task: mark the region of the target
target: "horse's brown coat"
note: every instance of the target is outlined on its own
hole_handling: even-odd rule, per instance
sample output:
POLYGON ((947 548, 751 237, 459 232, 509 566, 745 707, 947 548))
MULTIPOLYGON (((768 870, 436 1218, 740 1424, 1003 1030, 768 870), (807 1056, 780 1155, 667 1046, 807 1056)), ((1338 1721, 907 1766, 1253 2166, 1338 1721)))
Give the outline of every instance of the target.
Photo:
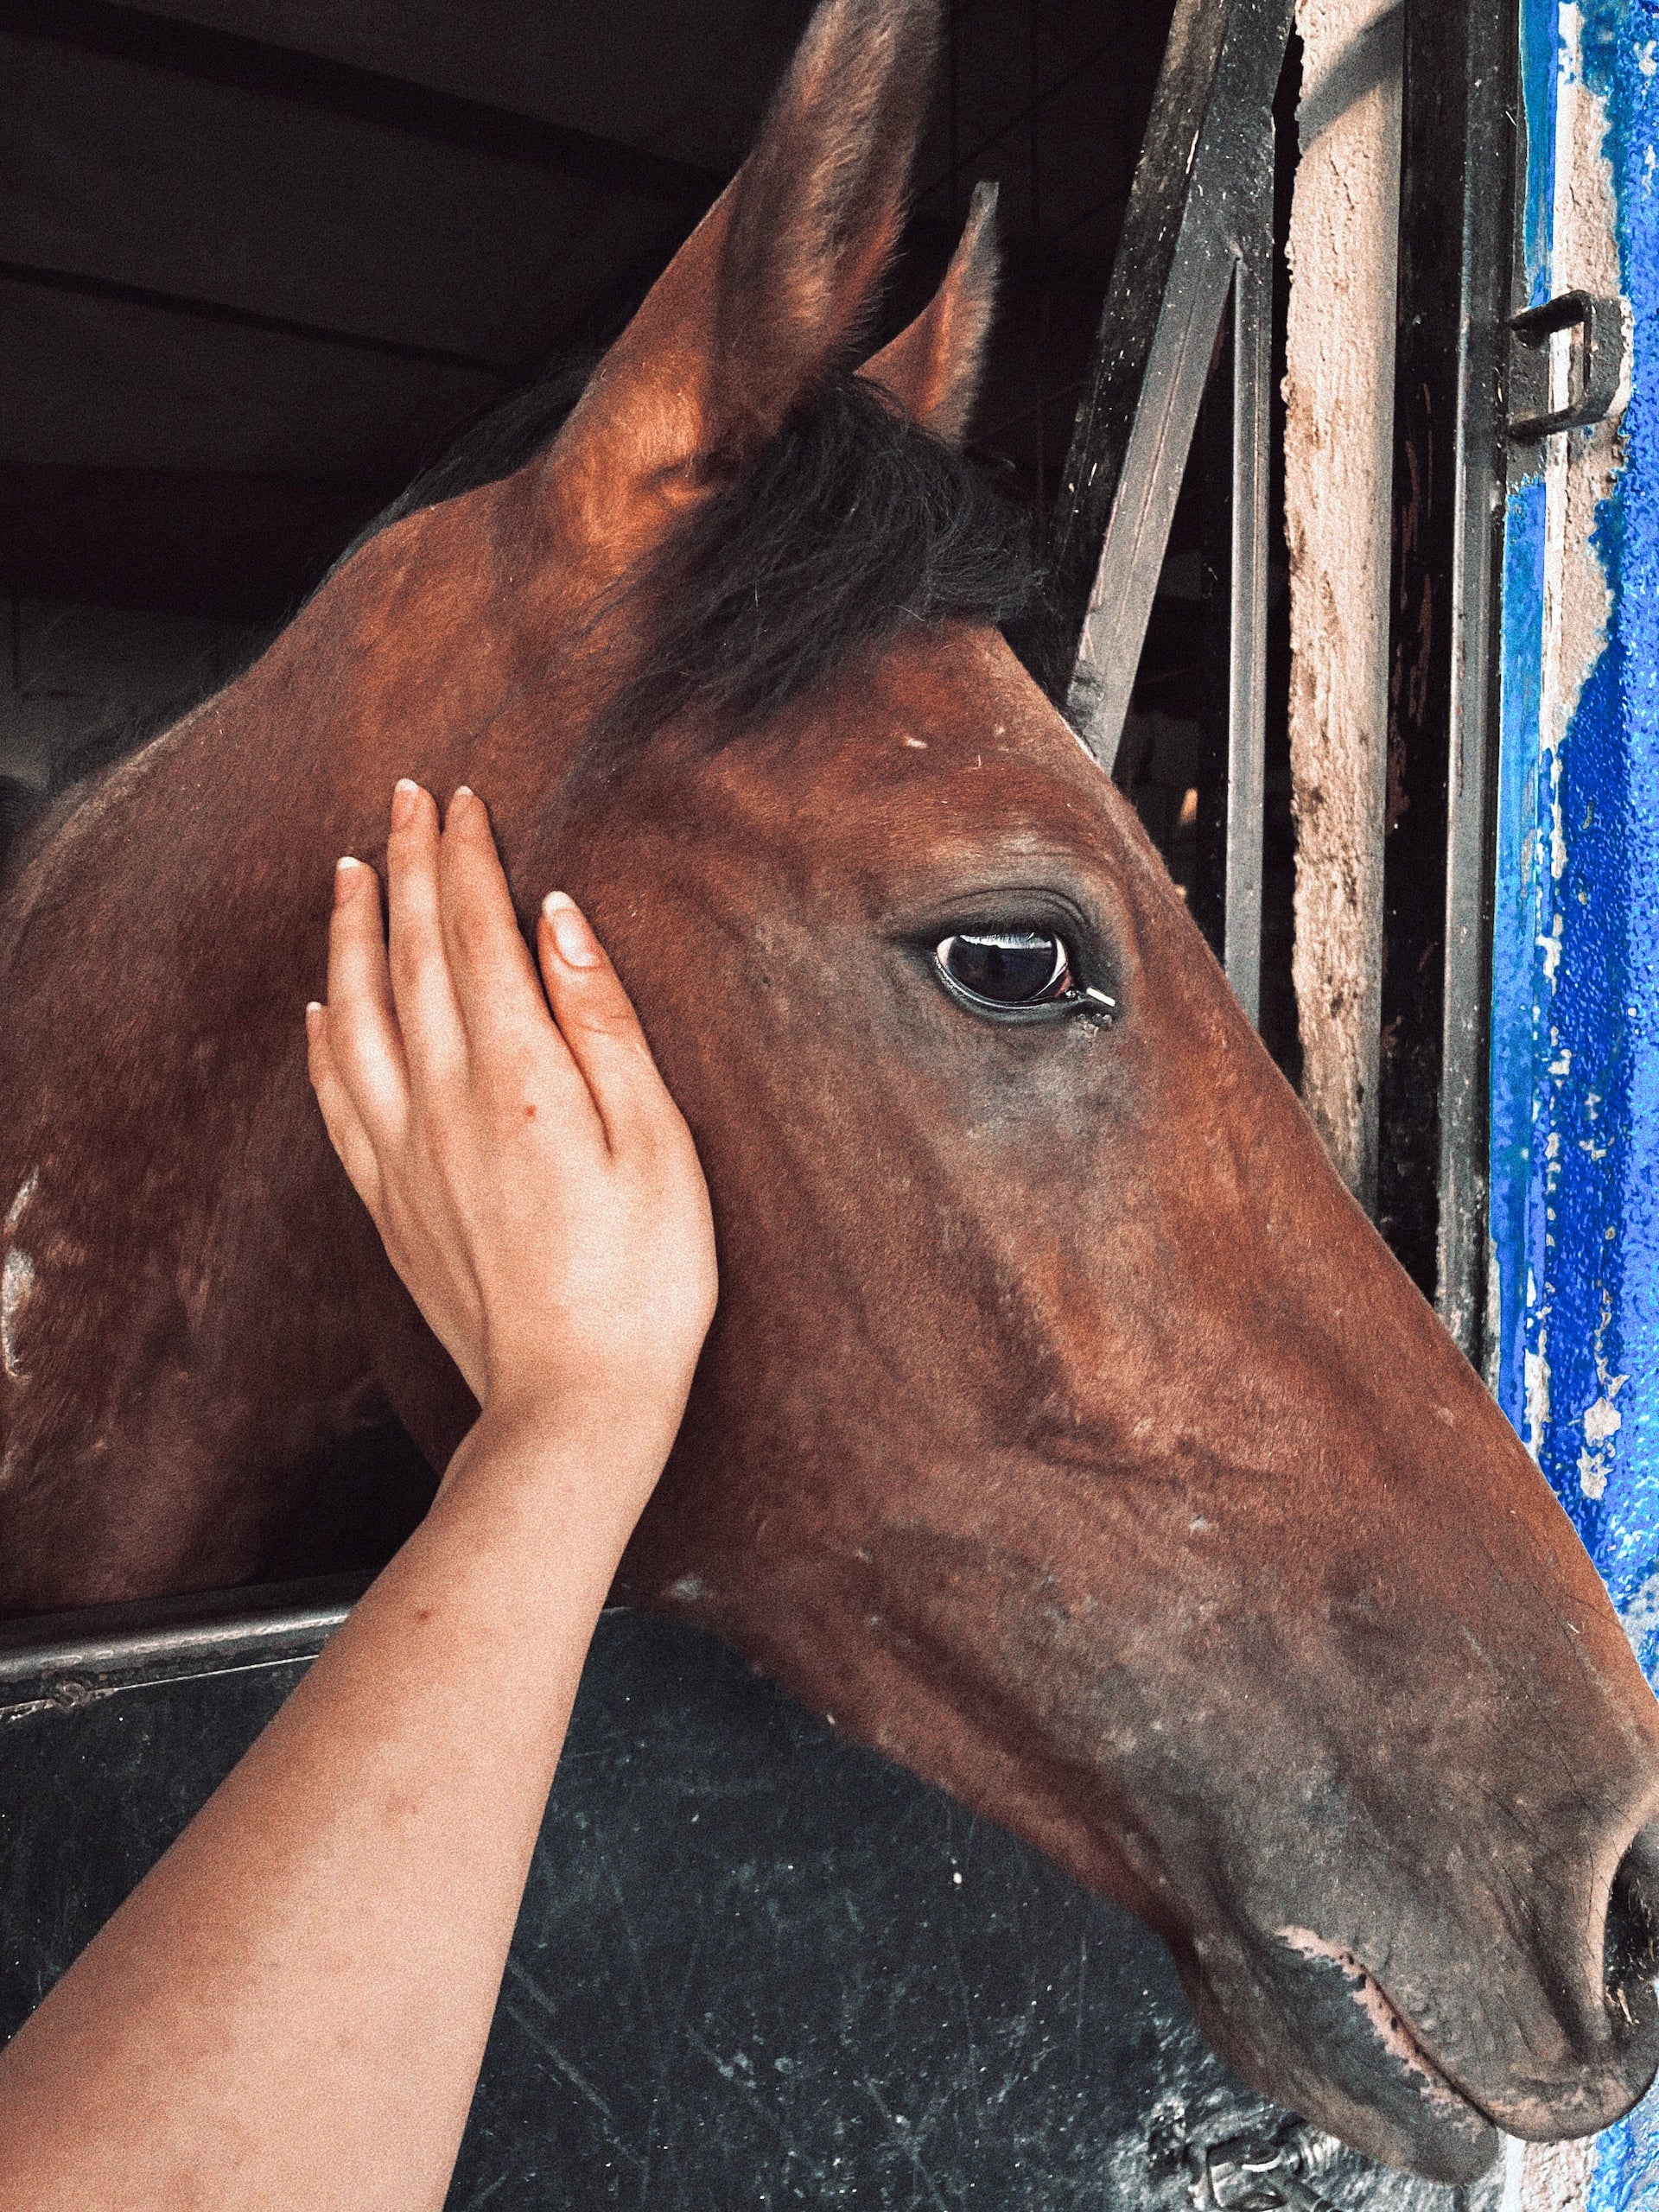
MULTIPOLYGON (((934 24, 925 0, 831 0, 756 159, 683 251, 548 454, 509 479, 400 521, 362 548, 245 677, 105 782, 41 846, 6 908, 0 1185, 7 1221, 0 1592, 14 1611, 204 1586, 257 1573, 327 1444, 392 1405, 436 1461, 463 1430, 471 1404, 391 1274, 329 1154, 306 1088, 301 1006, 320 986, 332 860, 343 849, 377 860, 393 775, 487 798, 523 912, 558 882, 594 916, 699 1141, 716 1205, 724 1294, 679 1447, 625 1563, 625 1594, 720 1630, 817 1707, 1135 1906, 1169 1938, 1209 2031, 1249 2077, 1377 2154, 1451 2177, 1479 2170, 1499 2125, 1531 2137, 1586 2131, 1624 2109, 1655 2069, 1648 1824, 1659 1805, 1659 1717, 1592 1568, 1535 1468, 1332 1173, 1126 806, 988 627, 926 623, 729 744, 685 721, 621 760, 593 759, 585 740, 632 647, 620 579, 801 404, 859 327, 893 234, 934 24), (965 1013, 937 987, 927 948, 951 928, 1006 920, 1056 928, 1120 1008, 1014 1028, 965 1013)), ((953 428, 977 350, 976 247, 930 324, 874 367, 905 404, 953 428)))

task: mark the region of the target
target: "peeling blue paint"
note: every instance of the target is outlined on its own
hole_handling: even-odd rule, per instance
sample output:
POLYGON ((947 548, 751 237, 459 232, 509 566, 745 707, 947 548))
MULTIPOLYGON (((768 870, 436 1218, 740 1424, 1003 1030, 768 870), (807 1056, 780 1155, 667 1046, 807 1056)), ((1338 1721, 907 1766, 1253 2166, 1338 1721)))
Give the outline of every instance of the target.
MULTIPOLYGON (((1605 105, 1605 152, 1613 170, 1621 286, 1632 306, 1634 353, 1631 400, 1622 426, 1624 465, 1597 512, 1592 541, 1611 592, 1606 641, 1589 669, 1553 666, 1547 645, 1548 499, 1541 472, 1510 494, 1504 570, 1503 676, 1492 1048, 1493 1382, 1502 1402, 1559 1493, 1605 1579, 1651 1679, 1659 1674, 1659 188, 1654 184, 1659 124, 1659 0, 1585 0, 1580 45, 1583 84, 1605 105), (1558 743, 1551 741, 1552 712, 1582 673, 1583 686, 1558 743)), ((1553 269, 1557 127, 1567 48, 1560 33, 1580 12, 1554 0, 1522 0, 1520 31, 1529 147, 1522 215, 1529 292, 1536 302, 1574 280, 1553 269)), ((1590 2212, 1659 2212, 1659 2099, 1654 2099, 1599 2143, 1590 2212)))
POLYGON ((1525 169, 1522 179, 1522 236, 1529 303, 1538 305, 1549 296, 1549 270, 1554 173, 1554 156, 1558 89, 1558 0, 1520 0, 1520 83, 1523 111, 1525 169))
MULTIPOLYGON (((1606 645, 1586 679, 1559 749, 1560 879, 1550 876, 1538 937, 1560 936, 1558 957, 1537 946, 1534 1092, 1541 1136, 1560 1139, 1545 1227, 1552 1414, 1540 1454, 1622 1609, 1659 1565, 1659 204, 1653 188, 1655 135, 1659 130, 1659 0, 1592 0, 1583 16, 1583 80, 1605 102, 1616 197, 1621 284, 1632 307, 1635 346, 1632 398, 1621 426, 1624 467, 1599 511, 1592 541, 1611 590, 1606 645)), ((1644 1659, 1659 1662, 1659 1633, 1648 1632, 1644 1659)))
POLYGON ((1547 515, 1544 482, 1535 476, 1510 495, 1508 507, 1503 578, 1503 638, 1492 1022, 1491 1225, 1497 1322, 1491 1380, 1503 1409, 1527 1440, 1525 1360, 1529 1344, 1528 1284, 1539 1279, 1529 1229, 1545 1217, 1532 1181, 1536 1010, 1535 976, 1542 901, 1535 865, 1538 842, 1538 736, 1541 715, 1543 580, 1547 515))

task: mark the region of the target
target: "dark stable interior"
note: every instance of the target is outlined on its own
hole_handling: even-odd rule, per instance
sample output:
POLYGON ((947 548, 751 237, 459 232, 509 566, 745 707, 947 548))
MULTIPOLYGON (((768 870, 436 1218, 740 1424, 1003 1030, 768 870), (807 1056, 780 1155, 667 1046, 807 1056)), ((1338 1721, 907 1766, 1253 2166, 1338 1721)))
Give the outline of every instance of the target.
MULTIPOLYGON (((11 712, 38 730, 45 709, 29 644, 42 607, 117 609, 137 617, 188 618, 212 626, 213 645, 191 683, 152 685, 142 711, 91 724, 71 715, 22 777, 0 761, 8 812, 129 747, 232 671, 296 606, 346 543, 470 423, 560 361, 602 350, 741 158, 810 10, 803 0, 646 0, 627 10, 580 0, 192 0, 140 8, 103 0, 0 0, 3 237, 0 256, 0 583, 11 629, 11 712)), ((920 308, 945 266, 976 180, 996 179, 1005 254, 1002 305, 971 449, 1027 513, 1039 556, 1169 26, 1169 0, 958 0, 950 24, 906 243, 888 295, 886 336, 920 308)), ((1227 413, 1224 393, 1207 403, 1185 478, 1117 772, 1211 941, 1218 942, 1225 742, 1227 413)), ((1281 491, 1274 483, 1262 1033, 1293 1080, 1300 1062, 1289 974, 1294 839, 1287 753, 1288 632, 1281 491)), ((376 1563, 398 1539, 429 1481, 402 1438, 366 1439, 326 1486, 327 1525, 297 1527, 273 1574, 376 1563)), ((1297 67, 1294 41, 1280 103, 1279 235, 1287 219, 1297 67)), ((1283 360, 1283 259, 1274 341, 1283 360)))

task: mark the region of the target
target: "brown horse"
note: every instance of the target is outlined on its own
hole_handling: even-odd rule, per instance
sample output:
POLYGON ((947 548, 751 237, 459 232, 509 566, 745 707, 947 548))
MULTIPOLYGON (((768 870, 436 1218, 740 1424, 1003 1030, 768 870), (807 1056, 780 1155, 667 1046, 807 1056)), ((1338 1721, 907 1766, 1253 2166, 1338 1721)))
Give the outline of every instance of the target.
POLYGON ((724 1297, 676 1457, 627 1559, 623 1595, 715 1627, 816 1707, 1141 1912, 1170 1942, 1205 2025, 1245 2077, 1377 2156, 1446 2178, 1483 2170, 1500 2126, 1532 2139, 1588 2132, 1624 2111, 1655 2073, 1659 1714, 1570 1526, 1491 1401, 1334 1176, 1127 807, 1003 644, 995 624, 1017 595, 1005 534, 956 454, 988 311, 990 248, 982 205, 932 308, 855 380, 845 372, 895 236, 936 35, 932 0, 831 0, 815 22, 754 156, 662 278, 555 440, 471 489, 402 513, 357 550, 250 672, 111 775, 36 846, 6 909, 1 1586, 14 1611, 221 1583, 261 1573, 335 1440, 393 1407, 437 1465, 471 1410, 337 1173, 306 1087, 301 1006, 319 986, 331 862, 344 849, 375 857, 394 774, 486 796, 523 912, 561 882, 596 918, 699 1141, 716 1204, 724 1297))

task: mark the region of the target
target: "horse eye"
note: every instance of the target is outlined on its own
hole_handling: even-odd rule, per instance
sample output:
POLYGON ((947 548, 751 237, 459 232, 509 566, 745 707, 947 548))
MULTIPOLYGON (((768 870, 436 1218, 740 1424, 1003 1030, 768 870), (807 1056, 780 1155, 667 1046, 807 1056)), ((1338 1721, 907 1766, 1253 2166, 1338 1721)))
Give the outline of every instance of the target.
POLYGON ((959 995, 992 1007, 1027 1007, 1052 1003, 1073 995, 1070 957, 1064 941, 1051 932, 1037 931, 982 931, 952 934, 939 942, 933 953, 938 969, 959 995))

